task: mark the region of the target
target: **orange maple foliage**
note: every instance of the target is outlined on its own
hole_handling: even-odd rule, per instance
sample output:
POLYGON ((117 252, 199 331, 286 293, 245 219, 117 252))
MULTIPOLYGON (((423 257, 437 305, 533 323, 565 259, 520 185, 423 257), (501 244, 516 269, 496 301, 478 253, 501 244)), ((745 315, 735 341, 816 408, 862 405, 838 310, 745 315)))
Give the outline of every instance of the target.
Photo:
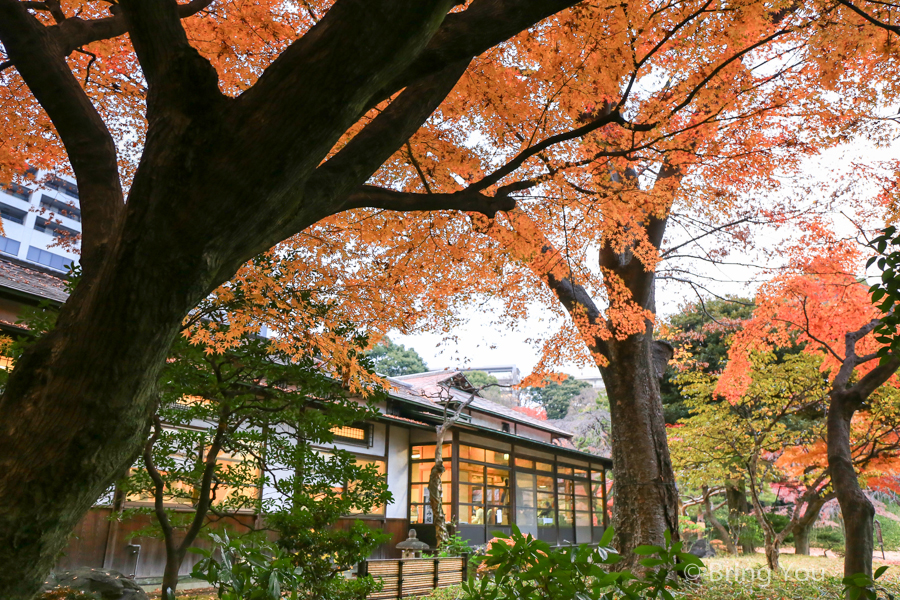
MULTIPOLYGON (((751 353, 798 345, 806 352, 822 357, 821 370, 832 381, 845 359, 845 339, 848 333, 857 331, 879 317, 878 310, 872 305, 867 285, 859 279, 864 256, 859 246, 851 242, 836 240, 828 230, 814 224, 809 224, 818 243, 825 246, 826 252, 805 256, 801 248, 796 249, 794 269, 777 277, 760 289, 756 297, 757 307, 753 315, 734 336, 729 353, 729 360, 717 387, 717 393, 727 398, 737 398, 748 385, 751 353)), ((900 472, 900 386, 894 375, 889 381, 873 394, 865 408, 853 416, 850 429, 850 450, 854 466, 861 474, 863 482, 876 489, 890 484, 900 472)), ((824 489, 830 481, 821 477, 828 468, 826 440, 820 439, 809 444, 785 449, 777 457, 776 464, 789 479, 786 483, 803 488, 811 480, 824 489)), ((857 379, 879 364, 875 354, 880 346, 871 333, 857 341, 855 351, 864 361, 855 368, 857 379)))
MULTIPOLYGON (((778 346, 805 344, 804 351, 824 355, 821 370, 834 376, 843 361, 845 334, 859 329, 880 315, 871 302, 867 286, 858 278, 862 265, 863 254, 855 243, 835 241, 827 246, 827 253, 804 257, 800 254, 795 255, 795 268, 779 276, 760 288, 757 294, 757 307, 753 316, 734 337, 729 354, 729 360, 718 387, 718 393, 727 397, 739 395, 748 383, 749 356, 752 351, 766 351, 778 346)), ((862 357, 874 355, 879 345, 870 333, 857 343, 857 354, 862 357)), ((861 376, 878 363, 869 359, 857 368, 861 376)), ((824 229, 817 229, 816 236, 820 241, 834 238, 824 229)), ((890 384, 896 386, 896 378, 890 384)))
MULTIPOLYGON (((649 313, 635 304, 618 278, 588 265, 597 238, 608 239, 619 252, 627 249, 649 270, 661 259, 642 226, 649 216, 666 217, 674 207, 715 227, 747 215, 742 195, 774 186, 773 170, 795 168, 803 157, 853 133, 863 117, 895 92, 892 81, 877 91, 872 85, 896 52, 885 43, 888 32, 860 26, 865 20, 844 7, 830 23, 819 22, 820 6, 814 2, 802 7, 745 0, 725 6, 714 2, 605 4, 594 0, 561 12, 477 57, 432 118, 373 177, 370 184, 407 192, 512 194, 520 208, 486 227, 483 220, 455 212, 437 213, 422 219, 373 209, 335 215, 288 241, 274 253, 291 252, 279 275, 297 287, 353 304, 344 315, 379 335, 393 328, 403 331, 425 324, 449 331, 454 307, 478 294, 505 297, 507 323, 528 314, 535 299, 563 315, 555 300, 534 279, 550 272, 570 276, 608 307, 603 321, 573 327, 570 321, 544 343, 540 371, 551 371, 565 361, 597 362, 578 341, 594 334, 624 336, 641 329, 649 313), (680 175, 646 190, 616 179, 630 167, 643 180, 653 180, 663 160, 680 175), (535 253, 521 244, 548 240, 557 252, 534 262, 535 253), (616 117, 598 125, 610 109, 616 117)), ((278 2, 211 3, 183 21, 190 43, 215 67, 221 91, 235 98, 250 88, 273 59, 325 15, 333 2, 312 0, 286 12, 278 2)), ((68 60, 117 140, 122 178, 127 188, 139 160, 145 131, 146 85, 127 35, 86 44, 68 60)), ((18 178, 27 167, 67 169, 64 149, 40 105, 11 68, 0 73, 0 104, 10 109, 0 116, 0 182, 18 178)), ((108 17, 108 4, 89 0, 62 2, 63 13, 86 20, 108 17)), ((279 292, 270 270, 249 264, 239 274, 270 294, 279 292)), ((393 101, 388 100, 373 108, 334 145, 333 155, 393 101)), ((49 12, 35 11, 49 25, 55 17, 49 12)), ((735 226, 728 234, 732 242, 742 235, 735 226)))

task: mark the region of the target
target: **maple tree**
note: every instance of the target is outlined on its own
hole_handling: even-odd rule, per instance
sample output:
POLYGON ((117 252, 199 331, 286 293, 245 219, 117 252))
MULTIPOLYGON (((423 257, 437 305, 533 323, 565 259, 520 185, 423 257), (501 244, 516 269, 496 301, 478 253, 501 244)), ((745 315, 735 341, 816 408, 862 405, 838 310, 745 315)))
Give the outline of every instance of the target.
MULTIPOLYGON (((826 141, 820 133, 845 130, 893 89, 873 87, 891 58, 876 36, 857 31, 862 18, 848 9, 742 0, 726 7, 710 1, 601 3, 560 0, 308 1, 301 7, 266 1, 237 5, 204 0, 0 2, 0 41, 3 45, 0 174, 5 182, 23 175, 26 166, 71 169, 78 183, 83 220, 82 283, 64 307, 56 328, 23 354, 0 402, 0 500, 8 508, 0 518, 0 595, 24 599, 39 585, 72 527, 106 486, 125 470, 140 447, 153 403, 153 387, 170 343, 191 309, 237 273, 242 286, 277 293, 284 283, 309 290, 330 279, 350 298, 355 280, 372 293, 361 316, 378 318, 373 307, 401 297, 397 318, 415 317, 421 309, 404 298, 402 286, 426 285, 437 308, 479 292, 526 290, 535 273, 575 319, 553 342, 576 338, 582 345, 556 354, 583 358, 586 344, 608 379, 613 417, 618 546, 626 551, 638 543, 661 543, 664 529, 676 530, 674 493, 651 358, 654 269, 674 198, 691 198, 705 216, 733 217, 736 193, 764 180, 775 164, 786 168, 826 141), (268 258, 286 257, 284 268, 258 275, 240 265, 289 237, 268 258), (600 238, 603 276, 569 266, 600 238), (444 278, 416 275, 429 260, 445 266, 444 278), (600 310, 579 289, 609 299, 605 321, 600 310), (417 220, 391 211, 450 211, 417 220), (560 222, 585 225, 541 233, 539 226, 560 222), (805 138, 788 120, 800 114, 811 134, 805 138), (638 502, 648 484, 657 489, 652 502, 638 502), (520 209, 490 223, 489 219, 519 202, 520 209), (361 279, 367 273, 387 286, 379 290, 361 279), (510 255, 528 268, 504 269, 510 255), (402 264, 400 280, 384 266, 402 264)), ((522 295, 509 303, 510 314, 525 311, 522 295)), ((327 346, 339 362, 348 358, 339 346, 327 346)))
POLYGON ((826 428, 826 452, 829 475, 844 518, 846 535, 845 574, 872 573, 873 527, 874 508, 862 489, 855 459, 854 429, 860 426, 858 412, 863 411, 861 426, 871 428, 877 421, 877 411, 869 411, 870 404, 880 398, 891 398, 895 395, 876 391, 891 380, 900 365, 900 360, 891 355, 878 362, 880 344, 871 333, 880 322, 880 313, 870 302, 868 288, 858 280, 855 274, 861 267, 861 251, 855 244, 837 240, 826 230, 818 227, 814 232, 826 250, 825 257, 817 253, 796 256, 795 268, 774 279, 759 291, 754 315, 734 338, 729 361, 719 385, 719 393, 729 398, 737 397, 749 383, 746 371, 750 354, 788 343, 802 344, 805 352, 823 356, 821 370, 827 375, 829 383, 826 428))
MULTIPOLYGON (((777 349, 763 354, 751 354, 747 360, 746 385, 726 399, 717 393, 720 376, 684 370, 677 377, 692 413, 671 432, 674 460, 681 480, 691 488, 726 485, 730 481, 744 478, 749 484, 754 515, 764 534, 768 565, 777 570, 779 548, 789 535, 794 535, 796 554, 809 554, 809 531, 826 502, 835 497, 827 460, 826 417, 830 386, 821 373, 822 354, 777 349), (790 492, 788 520, 779 531, 768 518, 760 497, 769 484, 777 484, 780 490, 790 492)), ((900 467, 898 428, 900 424, 900 393, 894 388, 879 388, 866 412, 857 414, 853 420, 849 441, 853 466, 868 478, 897 472, 900 467)))

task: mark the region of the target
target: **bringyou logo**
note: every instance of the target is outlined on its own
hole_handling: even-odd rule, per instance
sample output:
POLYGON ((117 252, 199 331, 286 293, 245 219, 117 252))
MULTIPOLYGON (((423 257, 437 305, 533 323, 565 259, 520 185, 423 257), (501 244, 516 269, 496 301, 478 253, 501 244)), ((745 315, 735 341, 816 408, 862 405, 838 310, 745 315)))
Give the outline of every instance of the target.
MULTIPOLYGON (((727 566, 719 565, 703 566, 691 564, 685 568, 685 575, 690 579, 698 580, 702 579, 711 582, 728 582, 759 587, 768 587, 772 583, 773 572, 765 566, 727 566)), ((805 582, 810 581, 821 582, 826 578, 825 568, 787 567, 780 570, 779 579, 805 582)))

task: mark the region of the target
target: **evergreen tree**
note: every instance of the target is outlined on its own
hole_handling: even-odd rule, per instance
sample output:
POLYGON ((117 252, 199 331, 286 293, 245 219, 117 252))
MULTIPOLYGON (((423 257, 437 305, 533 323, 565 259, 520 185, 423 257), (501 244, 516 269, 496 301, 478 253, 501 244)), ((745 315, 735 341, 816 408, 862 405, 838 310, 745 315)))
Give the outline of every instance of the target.
POLYGON ((388 376, 399 376, 424 372, 428 370, 427 365, 419 354, 412 348, 407 349, 401 344, 395 344, 387 336, 367 354, 375 366, 375 370, 380 374, 388 376))
MULTIPOLYGON (((701 371, 708 374, 720 373, 724 368, 728 358, 729 337, 740 328, 742 323, 752 315, 753 307, 752 300, 736 297, 729 297, 725 299, 714 299, 687 305, 682 311, 671 318, 668 324, 670 333, 668 340, 679 350, 690 353, 694 365, 701 371)), ((675 424, 678 420, 690 416, 680 388, 674 381, 677 374, 673 366, 668 366, 660 386, 666 424, 675 424)))
POLYGON ((546 385, 542 387, 532 387, 528 389, 531 399, 543 406, 549 419, 563 419, 567 415, 571 401, 585 389, 591 387, 589 383, 577 380, 568 374, 561 383, 548 379, 546 385))

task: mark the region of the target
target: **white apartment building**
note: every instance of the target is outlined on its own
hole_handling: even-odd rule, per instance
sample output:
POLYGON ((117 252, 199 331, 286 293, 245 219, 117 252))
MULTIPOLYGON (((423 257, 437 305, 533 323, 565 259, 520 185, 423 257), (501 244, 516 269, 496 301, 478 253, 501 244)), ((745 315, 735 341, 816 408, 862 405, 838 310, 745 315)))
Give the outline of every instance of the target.
POLYGON ((0 214, 3 230, 0 240, 0 254, 66 274, 70 264, 78 262, 77 245, 66 247, 54 245, 61 237, 81 235, 81 214, 77 186, 70 179, 50 174, 42 174, 38 179, 41 183, 31 183, 27 185, 7 184, 0 185, 0 214))

